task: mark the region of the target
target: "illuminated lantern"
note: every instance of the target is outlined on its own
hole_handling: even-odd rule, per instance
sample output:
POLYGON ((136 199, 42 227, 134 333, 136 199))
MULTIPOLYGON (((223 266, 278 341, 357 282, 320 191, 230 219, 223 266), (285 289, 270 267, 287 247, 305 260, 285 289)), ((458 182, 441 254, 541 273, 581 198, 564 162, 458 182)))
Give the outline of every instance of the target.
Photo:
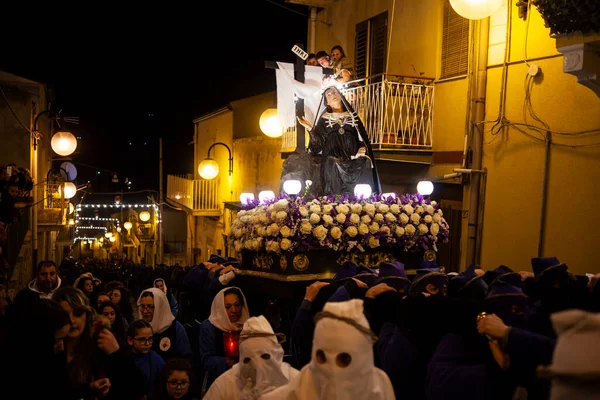
POLYGON ((51 146, 54 152, 61 156, 68 156, 72 154, 76 150, 77 146, 77 141, 74 135, 69 132, 58 132, 54 134, 51 140, 51 146))
POLYGON ((262 113, 259 120, 259 125, 261 130, 266 136, 274 138, 281 137, 284 130, 279 121, 278 110, 274 108, 269 108, 262 113))
POLYGON ((126 221, 123 225, 126 230, 127 228, 128 232, 132 227, 132 223, 130 221, 126 221))
POLYGON ((287 194, 292 195, 296 195, 301 191, 302 185, 300 181, 298 180, 286 180, 283 185, 283 189, 287 194))
POLYGON ((486 18, 490 16, 498 10, 503 4, 504 0, 450 0, 450 4, 456 13, 465 18, 472 20, 476 20, 486 18))
POLYGON ((240 202, 245 205, 246 205, 253 201, 255 198, 253 193, 241 193, 240 196, 240 202))
POLYGON ((77 189, 74 183, 70 182, 66 182, 63 186, 59 187, 59 192, 60 194, 63 190, 64 191, 63 196, 65 199, 69 199, 75 196, 77 189), (63 189, 60 188, 65 188, 63 189))
POLYGON ((434 189, 434 184, 430 181, 420 181, 417 185, 417 189, 418 193, 424 196, 428 196, 432 193, 434 189))
POLYGON ((151 216, 149 212, 148 211, 144 211, 139 214, 139 217, 142 222, 146 222, 150 220, 151 216))
POLYGON ((259 199, 261 203, 265 203, 266 201, 271 200, 275 198, 275 196, 274 192, 269 190, 270 191, 261 191, 259 194, 259 199))
POLYGON ((363 198, 368 198, 371 196, 372 192, 370 185, 366 184, 357 184, 354 189, 354 193, 356 197, 363 198))
POLYGON ((217 163, 214 159, 210 158, 206 158, 199 164, 198 168, 198 172, 200 176, 204 179, 210 180, 215 178, 219 172, 219 167, 217 163))

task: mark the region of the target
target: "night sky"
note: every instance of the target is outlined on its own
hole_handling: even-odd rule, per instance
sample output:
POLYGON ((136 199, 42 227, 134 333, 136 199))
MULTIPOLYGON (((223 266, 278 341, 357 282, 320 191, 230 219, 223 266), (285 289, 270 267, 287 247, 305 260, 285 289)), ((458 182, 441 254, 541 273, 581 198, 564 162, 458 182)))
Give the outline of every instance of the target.
POLYGON ((140 8, 104 3, 86 3, 87 10, 53 8, 32 13, 27 10, 12 11, 13 18, 2 18, 0 69, 48 84, 54 88, 56 101, 52 109, 63 109, 63 115, 80 117, 80 125, 68 125, 69 130, 81 138, 74 161, 92 166, 79 165, 78 184, 90 180, 95 191, 117 190, 119 185, 110 184, 111 171, 117 172, 120 179, 129 178, 132 190, 158 189, 158 138, 163 137, 164 172, 174 174, 193 172, 193 146, 188 144, 193 140, 193 118, 224 106, 229 102, 275 89, 275 73, 264 67, 264 60, 294 61, 295 56, 290 50, 295 43, 306 43, 309 8, 286 3, 282 0, 252 0, 243 1, 195 2, 191 5, 145 2, 140 8))

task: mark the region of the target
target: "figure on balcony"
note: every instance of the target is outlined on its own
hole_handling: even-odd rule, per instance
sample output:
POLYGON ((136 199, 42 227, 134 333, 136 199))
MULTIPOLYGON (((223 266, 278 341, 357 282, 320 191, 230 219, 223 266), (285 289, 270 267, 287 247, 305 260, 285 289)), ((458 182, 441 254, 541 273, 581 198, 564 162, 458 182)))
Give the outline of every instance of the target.
POLYGON ((310 134, 309 151, 314 155, 321 154, 320 169, 320 176, 323 195, 342 194, 354 194, 354 187, 358 184, 369 184, 373 193, 381 193, 380 184, 372 150, 362 122, 345 98, 336 87, 328 87, 322 96, 326 107, 313 129, 307 119, 299 118, 299 122, 309 130, 310 134))

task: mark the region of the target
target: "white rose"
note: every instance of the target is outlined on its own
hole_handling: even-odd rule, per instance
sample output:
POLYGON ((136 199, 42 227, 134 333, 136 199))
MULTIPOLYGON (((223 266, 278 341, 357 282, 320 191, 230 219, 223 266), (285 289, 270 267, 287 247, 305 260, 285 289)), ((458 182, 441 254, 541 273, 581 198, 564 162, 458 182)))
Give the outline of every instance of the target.
POLYGON ((336 226, 336 227, 331 228, 331 230, 330 232, 332 237, 337 240, 338 239, 340 239, 342 235, 342 232, 340 228, 336 226))
POLYGON ((396 217, 390 212, 389 212, 385 214, 385 218, 388 222, 392 222, 396 221, 396 217))
POLYGON ((390 211, 394 214, 399 214, 400 212, 400 206, 397 204, 392 204, 390 207, 390 211))
POLYGON ((282 250, 286 251, 290 248, 292 244, 291 240, 285 238, 281 240, 280 246, 282 250))
POLYGON ((355 214, 360 214, 362 210, 362 208, 361 204, 355 203, 350 206, 351 211, 355 214))
POLYGON ((265 231, 266 235, 266 236, 270 236, 274 235, 273 230, 271 226, 268 226, 265 231))
POLYGON ((364 209, 370 216, 374 215, 375 211, 375 206, 373 204, 367 203, 369 204, 365 204, 364 209))
POLYGON ((369 229, 372 234, 374 234, 378 232, 379 230, 379 224, 377 222, 373 222, 369 229))
POLYGON ((435 223, 434 222, 431 226, 430 230, 433 235, 437 235, 439 232, 439 224, 435 223))
POLYGON ((408 204, 403 207, 405 211, 408 215, 410 215, 414 213, 414 210, 412 206, 408 204))
POLYGON ((379 222, 383 221, 384 218, 382 214, 380 213, 376 213, 374 217, 374 221, 379 222))
POLYGON ((275 203, 275 208, 278 209, 287 209, 288 205, 288 200, 284 199, 281 199, 275 203))
POLYGON ((443 211, 440 209, 438 209, 437 212, 440 216, 441 218, 443 215, 443 211))
POLYGON ((310 216, 309 221, 314 225, 315 225, 320 222, 321 218, 320 218, 319 214, 315 213, 312 213, 310 216))
POLYGON ((433 215, 435 211, 434 207, 430 205, 427 205, 426 208, 426 210, 428 214, 433 215))
POLYGON ((349 219, 351 223, 356 224, 358 224, 360 222, 360 218, 358 214, 353 214, 355 213, 351 214, 349 219))
POLYGON ((417 224, 419 223, 421 218, 420 215, 415 213, 410 216, 410 219, 413 224, 417 224))
POLYGON ((388 236, 390 233, 390 228, 387 226, 381 226, 379 232, 382 232, 387 234, 388 236))
POLYGON ((313 229, 313 235, 320 241, 322 241, 326 237, 328 230, 324 226, 320 225, 313 229))
POLYGON ((378 208, 379 212, 381 212, 383 214, 387 213, 389 210, 389 206, 386 204, 380 204, 378 208))
POLYGON ((400 237, 404 235, 405 231, 404 228, 400 227, 396 227, 395 232, 396 236, 400 237))
POLYGON ((234 232, 234 236, 238 238, 242 236, 242 230, 240 229, 235 229, 234 232))
POLYGON ((287 226, 282 226, 280 230, 281 235, 284 237, 288 237, 292 234, 292 230, 287 226))
POLYGON ((255 251, 259 250, 260 248, 260 243, 257 239, 253 239, 251 242, 251 249, 255 251))
POLYGON ((424 218, 425 223, 431 223, 433 219, 432 219, 431 215, 426 215, 424 218))
POLYGON ((243 223, 247 223, 251 221, 251 216, 247 215, 240 217, 240 221, 243 223))
POLYGON ((260 217, 260 221, 261 223, 265 223, 265 225, 268 221, 268 218, 266 214, 261 214, 260 217))
POLYGON ((242 210, 238 212, 237 215, 239 217, 241 217, 247 214, 248 211, 244 210, 242 210))
POLYGON ((366 224, 362 223, 361 223, 358 228, 358 233, 362 235, 369 233, 369 228, 366 224))
POLYGON ((312 231, 312 226, 309 221, 305 220, 301 223, 300 227, 300 231, 301 233, 306 235, 311 233, 312 231))
POLYGON ((308 215, 308 209, 305 207, 303 206, 299 208, 299 211, 302 217, 307 217, 308 215))
POLYGON ((415 225, 407 225, 405 229, 405 233, 408 235, 415 235, 413 234, 417 231, 416 230, 414 226, 415 225))
POLYGON ((346 220, 346 215, 342 213, 336 215, 336 221, 341 224, 345 222, 346 220))
POLYGON ((277 235, 279 232, 280 226, 278 224, 274 223, 273 223, 268 227, 270 227, 273 233, 273 235, 277 235))
POLYGON ((438 203, 436 201, 432 201, 429 203, 433 206, 434 206, 438 203))
POLYGON ((323 216, 322 218, 326 226, 331 225, 333 222, 333 217, 330 215, 326 215, 328 214, 324 215, 323 216))
POLYGON ((351 237, 355 237, 358 233, 358 232, 357 228, 353 226, 349 226, 345 231, 346 234, 351 237))
POLYGON ((344 204, 339 204, 341 205, 336 206, 336 211, 339 213, 348 214, 350 210, 348 206, 344 204))
POLYGON ((234 245, 236 252, 238 252, 242 251, 243 247, 243 246, 239 241, 235 241, 234 244, 234 245))
POLYGON ((318 205, 314 204, 310 206, 309 211, 313 213, 319 213, 321 212, 321 208, 320 205, 318 205))
POLYGON ((442 219, 442 218, 439 214, 435 213, 437 214, 434 214, 432 218, 433 222, 438 223, 440 223, 442 219))
POLYGON ((280 246, 279 242, 275 241, 272 241, 271 244, 270 249, 271 247, 271 251, 278 253, 280 252, 280 246))
POLYGON ((326 214, 330 214, 332 209, 333 209, 333 206, 328 204, 326 205, 324 205, 322 209, 323 209, 323 213, 326 214))
POLYGON ((258 215, 254 215, 252 216, 251 217, 251 221, 249 221, 253 224, 257 224, 259 221, 259 217, 258 215))
POLYGON ((400 217, 400 222, 404 225, 405 225, 409 222, 409 218, 408 215, 404 214, 401 214, 400 217))
POLYGON ((371 236, 368 243, 370 248, 375 248, 380 246, 379 239, 373 236, 371 236))
POLYGON ((369 224, 371 221, 371 217, 368 215, 364 215, 361 217, 361 221, 366 224, 369 224))
POLYGON ((285 220, 287 216, 287 213, 284 211, 278 211, 276 214, 276 219, 280 221, 285 220))
POLYGON ((424 212, 424 208, 420 205, 416 207, 415 212, 419 214, 423 214, 424 212))
POLYGON ((422 235, 426 234, 429 230, 427 226, 424 224, 420 224, 419 226, 418 224, 419 233, 422 235))

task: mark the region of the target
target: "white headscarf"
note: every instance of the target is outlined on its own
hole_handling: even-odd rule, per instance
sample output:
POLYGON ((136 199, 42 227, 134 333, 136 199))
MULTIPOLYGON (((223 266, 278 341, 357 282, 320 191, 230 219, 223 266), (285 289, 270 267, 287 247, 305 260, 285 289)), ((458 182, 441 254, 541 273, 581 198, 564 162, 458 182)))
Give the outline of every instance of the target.
POLYGON ((213 300, 211 308, 211 313, 208 319, 212 325, 225 332, 238 331, 242 330, 243 324, 249 319, 249 314, 246 299, 241 289, 234 287, 228 287, 218 292, 213 300), (241 316, 239 321, 233 324, 228 317, 224 302, 225 292, 231 289, 237 289, 241 295, 243 303, 241 316))
POLYGON ((166 281, 162 278, 158 278, 154 280, 153 285, 155 288, 156 286, 156 282, 158 281, 162 281, 164 286, 164 292, 167 293, 167 288, 166 281))
POLYGON ((354 299, 349 301, 336 303, 326 303, 323 310, 326 316, 317 320, 314 334, 311 363, 304 367, 298 376, 291 380, 287 386, 279 388, 264 396, 263 399, 292 399, 329 400, 359 398, 369 400, 395 399, 393 388, 385 372, 375 367, 373 357, 373 336, 363 312, 363 300, 354 299))
POLYGON ((163 291, 157 288, 150 288, 142 291, 138 299, 137 303, 139 310, 139 319, 143 319, 142 312, 140 306, 143 295, 148 292, 152 293, 154 301, 154 313, 152 321, 150 323, 154 333, 161 333, 171 326, 175 318, 172 314, 171 309, 165 294, 163 291))

